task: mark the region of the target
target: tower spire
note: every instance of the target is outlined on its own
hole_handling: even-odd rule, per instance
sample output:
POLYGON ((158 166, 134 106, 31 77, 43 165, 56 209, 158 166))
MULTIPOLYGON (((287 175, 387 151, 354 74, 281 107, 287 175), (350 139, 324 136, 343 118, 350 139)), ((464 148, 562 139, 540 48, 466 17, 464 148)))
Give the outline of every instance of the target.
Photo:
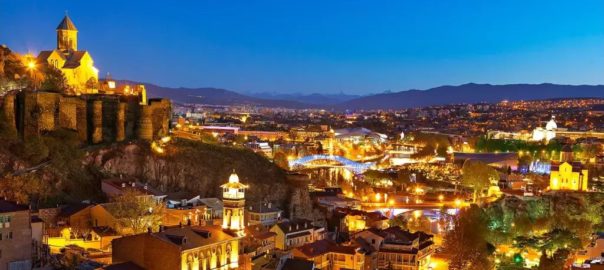
POLYGON ((66 10, 64 17, 56 29, 57 33, 57 49, 63 51, 77 51, 77 35, 78 31, 75 25, 68 15, 66 10))

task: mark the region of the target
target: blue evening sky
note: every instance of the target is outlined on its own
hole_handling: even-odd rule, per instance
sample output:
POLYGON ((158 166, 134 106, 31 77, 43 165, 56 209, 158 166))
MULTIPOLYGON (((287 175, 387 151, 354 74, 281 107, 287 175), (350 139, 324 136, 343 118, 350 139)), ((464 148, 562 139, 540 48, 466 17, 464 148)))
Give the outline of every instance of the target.
POLYGON ((499 84, 518 83, 604 84, 604 0, 511 0, 501 1, 489 0, 339 1, 318 0, 232 1, 223 0, 201 1, 46 1, 0 0, 0 42, 19 52, 37 52, 55 47, 55 28, 67 10, 79 30, 79 48, 90 51, 102 76, 109 72, 116 78, 149 82, 165 86, 218 87, 243 92, 353 93, 358 94, 428 88, 446 84, 461 84, 470 82, 499 84))

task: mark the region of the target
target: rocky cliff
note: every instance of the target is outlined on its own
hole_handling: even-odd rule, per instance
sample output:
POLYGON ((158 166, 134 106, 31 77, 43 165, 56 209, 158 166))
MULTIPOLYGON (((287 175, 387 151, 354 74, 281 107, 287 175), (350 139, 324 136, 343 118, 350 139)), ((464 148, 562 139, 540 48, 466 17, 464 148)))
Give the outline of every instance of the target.
POLYGON ((184 191, 206 197, 221 197, 219 186, 227 181, 229 175, 235 170, 243 183, 249 184, 250 188, 246 195, 247 200, 255 202, 264 201, 274 201, 283 209, 287 209, 289 200, 295 189, 287 184, 285 172, 263 157, 249 150, 187 141, 176 141, 167 146, 164 154, 152 153, 147 145, 134 143, 117 145, 96 150, 90 153, 85 162, 110 175, 137 178, 167 193, 184 191))

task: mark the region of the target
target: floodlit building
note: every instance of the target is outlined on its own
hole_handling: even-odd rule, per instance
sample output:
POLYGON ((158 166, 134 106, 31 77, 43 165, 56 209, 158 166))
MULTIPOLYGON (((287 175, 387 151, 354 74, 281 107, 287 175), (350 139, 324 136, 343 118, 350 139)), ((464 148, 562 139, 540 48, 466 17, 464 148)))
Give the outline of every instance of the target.
POLYGON ((567 162, 562 163, 557 165, 552 165, 550 176, 550 184, 549 186, 550 190, 560 190, 583 191, 587 191, 588 187, 588 170, 582 167, 581 163, 575 162, 571 163, 567 162))
POLYGON ((348 232, 352 233, 371 228, 384 229, 388 227, 388 218, 382 215, 379 211, 373 212, 366 212, 364 211, 346 208, 338 208, 334 210, 334 216, 340 220, 340 224, 338 229, 344 232, 348 232))
POLYGON ((359 246, 351 246, 339 245, 327 239, 323 239, 312 243, 306 244, 300 247, 295 248, 292 253, 294 257, 313 261, 317 269, 332 269, 336 270, 345 269, 350 269, 359 270, 364 269, 365 263, 365 253, 359 246))
POLYGON ((198 270, 221 269, 239 269, 239 245, 244 233, 244 220, 245 190, 249 187, 239 182, 239 177, 233 171, 227 184, 222 185, 224 206, 222 226, 200 226, 192 225, 190 221, 187 225, 168 227, 161 226, 159 232, 151 232, 133 235, 113 240, 112 244, 113 248, 112 258, 114 263, 120 263, 131 262, 147 270, 162 269, 185 269, 198 270))
POLYGON ((431 264, 431 257, 434 252, 433 236, 420 231, 412 233, 399 227, 392 227, 384 230, 374 229, 370 229, 359 232, 352 237, 355 239, 361 238, 366 243, 372 246, 377 252, 377 261, 378 269, 424 270, 429 268, 431 264))
POLYGON ((223 230, 218 226, 175 226, 152 233, 145 233, 128 236, 113 240, 113 263, 131 262, 147 270, 176 269, 206 270, 213 269, 238 269, 239 237, 223 230))
POLYGON ((556 124, 554 115, 552 117, 548 123, 546 124, 545 129, 541 127, 538 127, 533 130, 533 134, 532 139, 534 141, 544 141, 542 140, 548 141, 556 137, 557 124, 556 124))
POLYGON ((87 88, 86 84, 90 82, 98 82, 98 69, 94 67, 94 62, 88 51, 78 51, 78 29, 67 14, 57 27, 57 48, 50 51, 41 51, 38 57, 38 61, 54 67, 63 72, 69 86, 80 90, 75 93, 87 93, 87 88))
POLYGON ((234 172, 230 175, 228 183, 222 185, 223 191, 223 220, 222 229, 229 230, 236 232, 242 232, 245 226, 244 220, 245 196, 245 190, 248 186, 239 182, 239 176, 234 172))
POLYGON ((260 203, 261 204, 250 205, 245 213, 245 217, 246 225, 255 225, 260 224, 264 226, 271 226, 275 224, 279 221, 281 217, 282 211, 276 207, 271 203, 264 204, 260 203))
POLYGON ((292 248, 301 246, 305 244, 320 240, 325 238, 325 228, 313 226, 311 222, 307 220, 297 220, 295 221, 289 221, 278 223, 271 227, 270 231, 276 233, 275 248, 282 250, 288 250, 292 248))

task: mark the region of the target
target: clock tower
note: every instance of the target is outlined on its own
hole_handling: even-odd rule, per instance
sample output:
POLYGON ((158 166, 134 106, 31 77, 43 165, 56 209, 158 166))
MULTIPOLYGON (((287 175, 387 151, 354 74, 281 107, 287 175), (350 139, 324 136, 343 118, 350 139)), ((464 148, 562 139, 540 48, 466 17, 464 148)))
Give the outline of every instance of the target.
POLYGON ((239 182, 239 176, 233 171, 229 178, 228 183, 222 185, 223 193, 223 220, 222 229, 238 232, 242 232, 244 228, 244 219, 245 197, 245 190, 250 187, 239 182))

